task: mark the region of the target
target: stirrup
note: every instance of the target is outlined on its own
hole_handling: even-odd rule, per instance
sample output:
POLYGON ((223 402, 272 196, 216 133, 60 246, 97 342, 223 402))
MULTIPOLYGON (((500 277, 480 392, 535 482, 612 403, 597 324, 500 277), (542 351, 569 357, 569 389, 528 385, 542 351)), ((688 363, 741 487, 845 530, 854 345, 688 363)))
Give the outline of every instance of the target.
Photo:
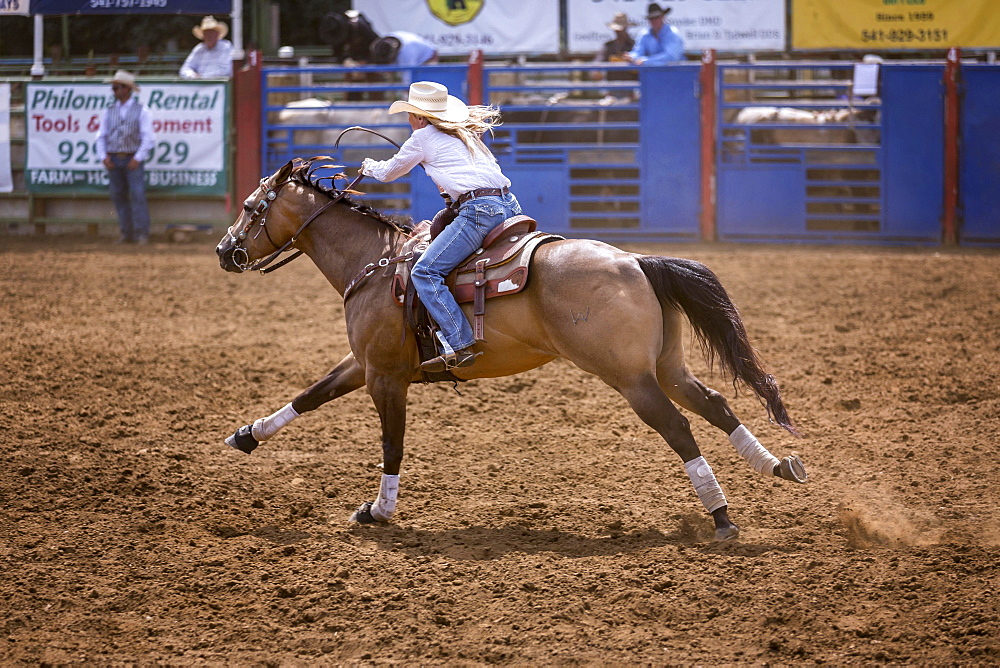
POLYGON ((468 348, 459 351, 450 355, 443 354, 426 361, 419 365, 421 369, 428 372, 441 372, 457 368, 466 368, 473 365, 476 357, 482 354, 482 352, 474 353, 468 348))

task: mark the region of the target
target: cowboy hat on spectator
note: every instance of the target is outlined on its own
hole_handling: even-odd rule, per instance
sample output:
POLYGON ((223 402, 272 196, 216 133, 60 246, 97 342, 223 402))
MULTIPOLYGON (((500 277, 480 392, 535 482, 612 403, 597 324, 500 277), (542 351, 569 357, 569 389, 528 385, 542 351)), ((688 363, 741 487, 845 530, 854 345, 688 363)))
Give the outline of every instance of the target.
POLYGON ((671 8, 669 7, 665 9, 660 7, 660 5, 654 2, 648 6, 646 19, 650 19, 659 18, 665 16, 671 12, 671 8))
POLYGON ((204 40, 204 31, 211 30, 217 31, 219 35, 219 39, 223 39, 228 33, 228 28, 227 24, 218 21, 212 16, 207 16, 202 19, 201 24, 194 27, 192 31, 195 37, 200 40, 204 40))
POLYGON ((125 70, 118 70, 112 78, 105 80, 105 83, 115 83, 125 85, 132 89, 134 91, 139 91, 140 87, 136 82, 134 75, 125 70))
POLYGON ((607 24, 608 28, 614 31, 623 31, 636 25, 624 12, 617 12, 614 16, 611 22, 607 24))

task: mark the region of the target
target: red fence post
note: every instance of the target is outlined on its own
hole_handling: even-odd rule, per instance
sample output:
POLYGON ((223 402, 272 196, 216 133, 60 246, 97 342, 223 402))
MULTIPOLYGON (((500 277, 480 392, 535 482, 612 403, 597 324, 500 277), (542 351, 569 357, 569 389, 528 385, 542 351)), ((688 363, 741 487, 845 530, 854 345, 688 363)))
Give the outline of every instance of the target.
POLYGON ((235 142, 234 169, 233 185, 234 189, 233 201, 240 203, 258 187, 262 172, 261 157, 262 107, 266 104, 261 98, 262 83, 261 78, 261 51, 248 51, 244 65, 236 71, 233 78, 233 98, 232 110, 235 142))
POLYGON ((960 48, 951 48, 948 53, 946 61, 944 82, 945 92, 944 127, 944 195, 942 225, 942 240, 945 245, 958 245, 958 226, 957 221, 959 166, 958 156, 959 150, 959 94, 958 85, 960 74, 960 48))
POLYGON ((701 167, 700 171, 701 199, 700 232, 703 241, 713 241, 717 240, 716 217, 716 172, 715 155, 716 139, 717 93, 716 89, 717 69, 715 49, 708 49, 703 52, 701 68, 699 75, 701 128, 700 136, 701 154, 701 167))
POLYGON ((468 92, 469 105, 483 105, 483 55, 481 50, 473 50, 469 55, 467 76, 468 92))

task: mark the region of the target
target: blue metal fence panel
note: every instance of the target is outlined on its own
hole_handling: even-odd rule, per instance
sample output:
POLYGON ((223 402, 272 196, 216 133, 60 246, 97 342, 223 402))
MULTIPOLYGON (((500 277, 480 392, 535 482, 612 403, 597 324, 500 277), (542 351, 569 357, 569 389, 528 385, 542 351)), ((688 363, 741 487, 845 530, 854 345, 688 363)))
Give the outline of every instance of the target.
POLYGON ((701 128, 699 76, 699 66, 694 62, 663 67, 644 67, 639 71, 642 90, 641 140, 643 204, 642 229, 650 240, 664 239, 695 240, 700 238, 699 222, 701 213, 701 155, 700 136, 701 128))
POLYGON ((882 78, 884 125, 886 211, 881 238, 898 243, 940 243, 944 200, 944 111, 943 64, 894 64, 883 66, 882 78))
POLYGON ((613 241, 648 241, 697 238, 700 200, 697 85, 698 65, 693 63, 662 67, 609 66, 586 64, 491 67, 485 69, 484 98, 502 109, 503 123, 494 134, 491 147, 526 212, 536 218, 543 229, 572 237, 590 237, 613 241))
POLYGON ((964 245, 1000 245, 1000 193, 1000 144, 994 138, 1000 125, 1000 66, 992 64, 963 64, 961 71, 963 95, 961 105, 960 178, 959 190, 961 214, 960 243, 964 245))
POLYGON ((717 232, 720 239, 733 241, 808 242, 880 241, 886 238, 885 217, 883 105, 877 97, 858 99, 852 95, 853 64, 822 62, 776 62, 767 63, 721 63, 718 68, 719 102, 717 136, 717 232))

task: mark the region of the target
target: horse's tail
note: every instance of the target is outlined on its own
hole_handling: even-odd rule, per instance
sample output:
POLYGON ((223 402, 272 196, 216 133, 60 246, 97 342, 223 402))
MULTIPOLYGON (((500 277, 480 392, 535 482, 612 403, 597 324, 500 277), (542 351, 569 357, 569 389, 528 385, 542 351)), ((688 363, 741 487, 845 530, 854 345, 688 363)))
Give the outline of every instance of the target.
POLYGON ((662 305, 682 310, 690 322, 711 366, 718 359, 722 370, 732 378, 736 390, 740 381, 756 394, 766 408, 769 416, 774 422, 795 433, 780 394, 776 379, 766 371, 756 351, 751 344, 738 310, 718 278, 708 267, 696 261, 684 259, 652 256, 638 256, 638 262, 662 305))

